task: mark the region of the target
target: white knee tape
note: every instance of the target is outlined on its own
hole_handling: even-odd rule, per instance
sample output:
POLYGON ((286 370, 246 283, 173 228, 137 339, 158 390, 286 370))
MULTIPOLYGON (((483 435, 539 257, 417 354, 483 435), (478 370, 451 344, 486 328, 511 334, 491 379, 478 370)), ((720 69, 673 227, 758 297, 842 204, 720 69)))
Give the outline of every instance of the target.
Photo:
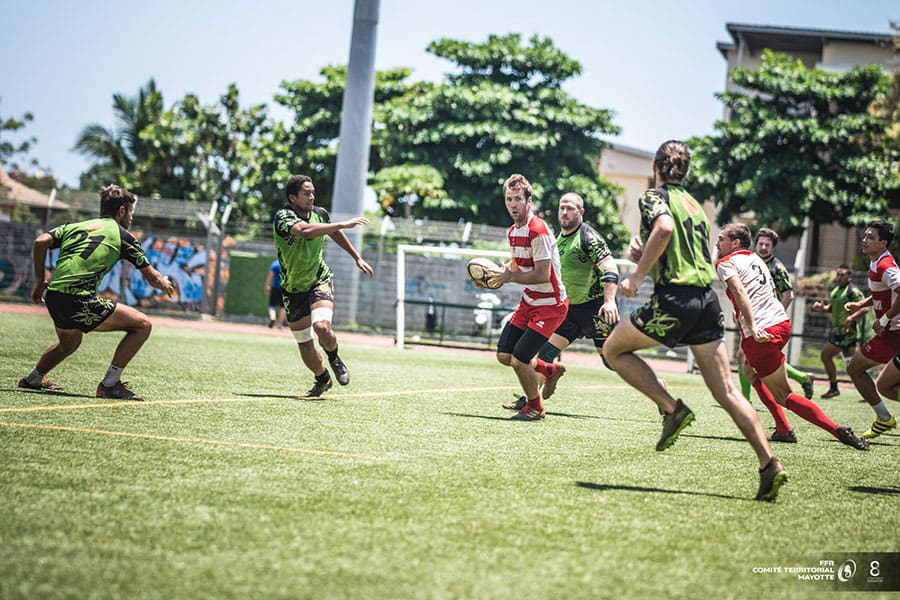
POLYGON ((322 321, 326 321, 331 323, 333 315, 333 309, 326 307, 318 307, 311 310, 311 323, 315 324, 314 323, 322 321))
POLYGON ((308 342, 313 340, 313 332, 312 327, 308 327, 300 330, 292 330, 292 333, 298 343, 303 343, 308 342))

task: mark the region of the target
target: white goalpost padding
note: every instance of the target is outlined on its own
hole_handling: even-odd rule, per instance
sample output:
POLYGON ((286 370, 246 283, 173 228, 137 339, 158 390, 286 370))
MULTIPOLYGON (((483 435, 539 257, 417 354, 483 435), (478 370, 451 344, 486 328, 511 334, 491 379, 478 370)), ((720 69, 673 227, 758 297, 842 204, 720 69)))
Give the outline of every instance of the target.
POLYGON ((486 250, 482 249, 441 247, 429 245, 417 245, 403 244, 398 246, 397 251, 396 284, 396 346, 399 350, 404 348, 405 326, 406 254, 420 254, 455 255, 463 257, 478 257, 499 258, 502 262, 506 262, 512 257, 509 251, 486 250))

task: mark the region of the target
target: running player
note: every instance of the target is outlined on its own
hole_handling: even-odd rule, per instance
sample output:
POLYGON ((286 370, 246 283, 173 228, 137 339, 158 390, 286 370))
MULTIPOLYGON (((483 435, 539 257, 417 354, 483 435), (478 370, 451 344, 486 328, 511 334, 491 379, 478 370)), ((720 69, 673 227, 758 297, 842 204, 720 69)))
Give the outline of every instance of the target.
POLYGON ((513 367, 526 398, 526 403, 512 418, 513 420, 532 421, 544 419, 545 413, 540 391, 541 381, 559 377, 561 366, 535 358, 538 352, 565 319, 569 304, 561 275, 560 259, 555 238, 544 221, 532 213, 532 185, 523 175, 513 174, 504 182, 503 191, 506 208, 514 223, 507 232, 512 257, 500 272, 493 274, 490 280, 491 288, 512 282, 524 285, 522 297, 513 315, 501 332, 497 347, 497 359, 501 364, 513 367))
POLYGON ((813 312, 831 313, 831 331, 820 353, 820 357, 829 379, 829 390, 821 395, 822 400, 838 397, 837 372, 833 358, 839 353, 849 360, 863 341, 863 330, 864 320, 859 320, 854 323, 847 320, 848 315, 843 306, 849 302, 856 302, 864 299, 865 295, 852 281, 852 273, 849 265, 841 264, 835 271, 835 285, 826 301, 817 300, 812 306, 813 312))
POLYGON ((874 306, 876 320, 873 327, 875 333, 850 360, 847 371, 857 390, 873 409, 876 417, 870 429, 862 434, 863 438, 871 439, 897 427, 897 421, 880 398, 875 384, 868 372, 875 365, 888 363, 900 349, 900 299, 900 269, 887 248, 894 239, 893 224, 880 220, 867 223, 862 242, 863 253, 869 257, 868 284, 871 295, 859 302, 849 302, 844 306, 849 314, 847 319, 851 323, 864 318, 869 306, 874 306))
POLYGON ((657 378, 649 365, 635 352, 662 344, 671 347, 681 344, 690 346, 707 386, 717 401, 729 414, 752 447, 758 459, 760 483, 755 500, 774 501, 789 475, 772 453, 757 414, 733 385, 724 339, 724 318, 716 295, 710 286, 716 276, 711 254, 709 222, 702 207, 681 184, 690 166, 690 151, 682 141, 669 140, 661 145, 655 155, 652 168, 656 188, 645 191, 640 197, 641 235, 631 240, 630 257, 637 264, 634 272, 620 283, 620 290, 627 297, 634 297, 648 273, 656 285, 650 300, 615 327, 604 346, 604 355, 617 373, 630 385, 653 400, 663 415, 663 430, 655 449, 662 451, 670 447, 685 427, 693 421, 695 415, 681 400, 673 398, 657 378))
POLYGON ((743 224, 729 224, 722 229, 717 238, 716 244, 719 258, 715 266, 720 279, 726 284, 727 294, 733 305, 735 318, 742 337, 741 347, 754 375, 752 385, 775 419, 783 435, 794 434, 785 421, 781 405, 826 431, 843 443, 859 450, 868 450, 868 442, 854 435, 849 426, 838 426, 811 400, 794 393, 791 389, 785 370, 785 358, 782 350, 790 338, 791 324, 782 304, 777 298, 773 281, 760 257, 750 250, 751 235, 749 227, 743 224))
MULTIPOLYGON (((538 354, 538 358, 551 364, 559 357, 561 352, 577 339, 583 337, 592 339, 595 347, 602 358, 602 347, 612 328, 620 319, 616 299, 618 284, 618 270, 607 244, 601 235, 583 220, 584 204, 582 197, 576 193, 566 193, 560 198, 558 214, 561 231, 556 240, 560 256, 563 283, 569 299, 569 305, 565 321, 553 334, 538 354)), ((555 376, 545 379, 541 392, 543 400, 552 396, 560 377, 566 372, 566 367, 560 363, 555 376)), ((523 395, 516 401, 504 404, 504 408, 521 410, 527 401, 523 395)))
POLYGON ((281 267, 282 298, 290 328, 297 342, 302 361, 315 377, 314 385, 303 397, 318 397, 332 387, 332 380, 315 345, 314 336, 325 352, 338 383, 346 386, 349 382, 349 370, 338 354, 338 340, 331 326, 334 304, 333 273, 323 258, 324 236, 328 236, 354 259, 358 268, 370 277, 374 275, 372 267, 363 259, 342 230, 368 224, 365 217, 356 217, 347 221, 332 223, 328 212, 315 204, 315 188, 311 178, 305 175, 293 175, 285 186, 288 205, 276 212, 273 224, 277 257, 281 267))

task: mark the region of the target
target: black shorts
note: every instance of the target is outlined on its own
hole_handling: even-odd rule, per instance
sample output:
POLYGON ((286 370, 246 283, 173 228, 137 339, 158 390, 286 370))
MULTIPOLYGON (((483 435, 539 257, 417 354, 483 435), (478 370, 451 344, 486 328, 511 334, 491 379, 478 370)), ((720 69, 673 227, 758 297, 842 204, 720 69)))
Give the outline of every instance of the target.
POLYGON ((281 291, 283 304, 286 310, 286 314, 288 322, 295 322, 311 314, 311 309, 312 305, 320 301, 334 301, 333 282, 332 277, 305 291, 294 293, 286 291, 283 287, 281 291))
POLYGON ((90 296, 79 296, 47 290, 45 298, 45 302, 49 313, 56 327, 60 329, 76 329, 86 333, 92 331, 113 313, 117 305, 116 301, 99 297, 95 294, 90 296))
POLYGON ((602 297, 580 304, 570 304, 565 320, 554 333, 566 339, 570 344, 581 337, 592 339, 596 348, 601 348, 611 332, 611 328, 599 319, 598 313, 603 301, 602 297))
POLYGON ((530 328, 524 330, 508 322, 501 332, 497 345, 497 354, 501 353, 510 354, 523 363, 529 363, 533 359, 548 340, 548 338, 542 335, 537 331, 530 328))
POLYGON ((282 293, 282 289, 279 287, 271 287, 269 293, 268 307, 274 307, 283 306, 282 293))
POLYGON ((860 338, 851 333, 832 330, 827 339, 827 342, 843 350, 846 350, 854 346, 858 346, 861 342, 860 338))
POLYGON ((646 335, 671 348, 677 345, 700 345, 721 339, 724 335, 724 317, 717 297, 713 289, 693 286, 668 286, 656 288, 648 303, 631 313, 631 320, 637 329, 646 335))

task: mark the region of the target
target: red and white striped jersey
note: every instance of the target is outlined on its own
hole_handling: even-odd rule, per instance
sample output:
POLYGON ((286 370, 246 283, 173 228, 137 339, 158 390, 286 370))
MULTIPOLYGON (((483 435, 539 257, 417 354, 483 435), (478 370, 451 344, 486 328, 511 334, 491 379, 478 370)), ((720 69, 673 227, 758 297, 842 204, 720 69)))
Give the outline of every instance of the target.
MULTIPOLYGON (((897 299, 900 288, 900 270, 890 252, 886 251, 870 264, 868 272, 868 286, 871 292, 876 318, 879 318, 886 313, 897 299)), ((886 329, 891 330, 900 330, 900 315, 893 318, 886 329)))
POLYGON ((518 229, 514 224, 508 231, 508 237, 512 258, 520 271, 527 272, 534 270, 535 261, 551 260, 550 281, 542 284, 528 284, 523 291, 523 298, 526 304, 537 306, 558 305, 567 298, 561 275, 561 264, 556 240, 547 224, 540 218, 532 214, 526 224, 518 229))
MULTIPOLYGON (((782 303, 778 300, 774 283, 768 267, 759 256, 749 250, 738 250, 718 260, 715 267, 722 282, 736 276, 743 286, 748 296, 751 310, 756 326, 761 330, 786 321, 788 317, 782 303)), ((743 337, 752 337, 752 331, 745 316, 741 314, 737 303, 731 291, 726 287, 727 294, 734 308, 734 316, 743 337)))

